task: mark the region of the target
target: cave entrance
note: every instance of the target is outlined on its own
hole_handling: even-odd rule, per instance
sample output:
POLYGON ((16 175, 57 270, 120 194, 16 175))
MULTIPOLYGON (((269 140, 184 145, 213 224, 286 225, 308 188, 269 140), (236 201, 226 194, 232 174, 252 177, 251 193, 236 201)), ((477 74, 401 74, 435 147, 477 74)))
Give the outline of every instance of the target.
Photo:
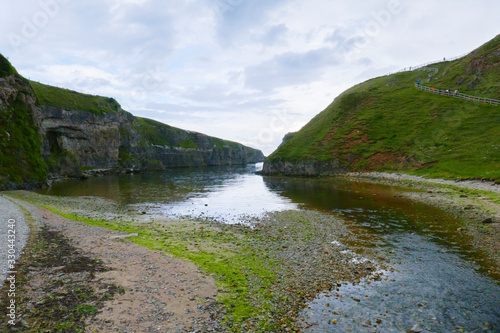
POLYGON ((50 149, 50 153, 57 155, 61 153, 62 151, 58 141, 58 135, 56 132, 50 131, 48 131, 46 136, 49 143, 50 149))

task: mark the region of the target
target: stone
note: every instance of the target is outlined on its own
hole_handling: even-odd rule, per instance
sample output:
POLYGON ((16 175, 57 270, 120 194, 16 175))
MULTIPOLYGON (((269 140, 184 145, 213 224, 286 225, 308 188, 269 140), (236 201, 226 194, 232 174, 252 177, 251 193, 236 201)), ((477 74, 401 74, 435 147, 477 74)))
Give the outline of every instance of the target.
POLYGON ((419 328, 421 327, 417 324, 416 324, 408 331, 411 333, 417 333, 422 332, 422 328, 419 328))
POLYGON ((131 233, 133 234, 119 235, 110 236, 110 239, 122 239, 134 237, 138 237, 139 236, 138 233, 131 233))

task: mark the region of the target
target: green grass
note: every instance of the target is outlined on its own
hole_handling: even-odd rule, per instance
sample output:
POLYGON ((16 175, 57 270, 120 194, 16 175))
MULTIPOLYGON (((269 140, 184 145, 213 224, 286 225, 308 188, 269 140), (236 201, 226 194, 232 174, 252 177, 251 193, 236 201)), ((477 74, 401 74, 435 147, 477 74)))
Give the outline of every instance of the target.
POLYGON ((500 107, 431 94, 414 88, 414 83, 418 80, 436 88, 450 89, 477 96, 500 99, 500 68, 499 63, 500 35, 492 41, 463 58, 450 62, 444 62, 431 66, 439 69, 439 73, 433 76, 431 83, 426 83, 428 72, 420 71, 405 72, 372 79, 353 87, 337 97, 335 101, 268 157, 265 163, 311 161, 326 161, 337 160, 348 170, 366 170, 399 171, 445 178, 474 178, 497 179, 500 175, 500 107), (385 153, 386 161, 375 163, 375 157, 385 153))
POLYGON ((0 187, 10 184, 37 183, 41 183, 45 182, 47 176, 44 162, 41 155, 41 141, 36 128, 33 122, 33 115, 30 106, 25 103, 25 97, 31 94, 29 87, 23 79, 16 88, 19 92, 16 96, 8 101, 9 105, 4 105, 0 113, 0 187))
POLYGON ((176 146, 175 140, 180 136, 185 137, 187 132, 182 130, 159 122, 155 120, 144 118, 137 117, 134 121, 134 127, 139 133, 147 142, 147 143, 162 146, 169 146, 167 147, 176 146))
POLYGON ((29 81, 37 97, 37 101, 40 105, 44 105, 58 107, 69 110, 74 110, 91 112, 97 114, 103 114, 120 110, 120 104, 113 98, 97 96, 80 93, 70 90, 47 85, 32 81, 29 81))
POLYGON ((207 137, 207 140, 202 139, 206 135, 198 133, 187 131, 167 125, 151 119, 137 117, 134 122, 134 127, 146 141, 144 145, 151 144, 163 146, 196 149, 210 149, 215 148, 221 150, 228 148, 236 149, 245 148, 241 144, 234 142, 213 137, 207 137))
POLYGON ((18 75, 17 71, 15 69, 8 60, 4 56, 0 54, 0 78, 3 77, 11 75, 18 75))

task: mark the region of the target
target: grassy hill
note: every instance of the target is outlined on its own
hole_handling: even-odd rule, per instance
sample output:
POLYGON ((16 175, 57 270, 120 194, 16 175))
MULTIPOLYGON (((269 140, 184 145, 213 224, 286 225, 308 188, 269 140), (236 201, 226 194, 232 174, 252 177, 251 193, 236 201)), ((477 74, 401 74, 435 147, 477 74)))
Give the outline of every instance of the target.
POLYGON ((461 59, 434 64, 429 66, 440 70, 436 73, 420 70, 408 71, 372 79, 351 88, 336 98, 333 103, 315 117, 297 133, 291 137, 266 159, 266 166, 285 162, 294 164, 306 161, 336 161, 347 171, 370 171, 374 170, 395 171, 445 178, 465 178, 472 177, 492 179, 500 178, 500 106, 472 102, 422 91, 415 88, 414 84, 419 80, 424 84, 439 89, 449 89, 481 97, 500 99, 500 35, 461 59), (427 84, 427 77, 431 73, 431 81, 427 84))
POLYGON ((65 109, 70 110, 88 111, 96 114, 100 114, 110 112, 114 112, 120 110, 120 105, 116 100, 112 98, 92 95, 80 93, 67 89, 52 86, 32 81, 30 81, 31 86, 36 95, 38 103, 41 105, 48 105, 65 109))

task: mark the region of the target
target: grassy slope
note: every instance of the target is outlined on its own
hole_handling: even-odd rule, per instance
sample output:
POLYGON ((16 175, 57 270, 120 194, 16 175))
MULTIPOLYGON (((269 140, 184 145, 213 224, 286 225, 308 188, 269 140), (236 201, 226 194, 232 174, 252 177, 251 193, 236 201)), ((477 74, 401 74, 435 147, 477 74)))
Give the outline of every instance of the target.
MULTIPOLYGON (((66 89, 43 84, 33 81, 29 81, 37 97, 37 100, 40 105, 45 105, 64 108, 64 109, 86 111, 97 114, 101 114, 119 111, 121 107, 115 99, 106 97, 85 94, 66 89)), ((134 126, 143 137, 147 140, 149 144, 187 148, 200 148, 196 140, 195 134, 149 119, 145 118, 135 117, 134 126), (187 139, 181 140, 176 139, 180 137, 187 137, 187 139)), ((236 149, 241 144, 216 138, 212 138, 213 143, 217 148, 222 149, 225 145, 236 149)))
POLYGON ((17 71, 15 69, 10 63, 7 59, 0 54, 0 77, 3 77, 11 75, 18 75, 17 71))
POLYGON ((38 82, 30 81, 30 83, 37 97, 38 103, 41 105, 47 105, 64 108, 64 109, 73 110, 88 111, 96 114, 100 114, 117 111, 121 108, 117 101, 112 98, 91 95, 80 93, 66 89, 56 87, 39 83, 38 82))
MULTIPOLYGON (((342 94, 328 107, 314 118, 268 158, 265 162, 288 161, 294 162, 308 160, 326 161, 337 158, 351 170, 402 170, 406 172, 446 178, 467 177, 500 178, 500 107, 440 96, 418 90, 413 86, 416 81, 426 82, 428 72, 417 70, 372 79, 353 87, 342 94)), ((500 35, 465 57, 455 61, 439 63, 431 66, 439 69, 439 73, 433 76, 431 82, 425 84, 444 89, 457 89, 461 92, 500 100, 500 35)))
POLYGON ((29 105, 25 103, 25 96, 32 94, 31 90, 28 85, 12 66, 7 59, 0 54, 0 77, 4 77, 14 75, 17 79, 16 88, 19 92, 16 97, 8 101, 9 105, 3 105, 0 109, 0 188, 8 184, 39 183, 46 181, 46 175, 45 164, 41 156, 41 141, 33 123, 32 111, 29 105))
MULTIPOLYGON (((149 143, 157 145, 166 146, 186 148, 202 148, 197 140, 198 133, 187 131, 164 124, 150 119, 137 117, 135 120, 134 125, 138 131, 149 143)), ((211 137, 211 143, 219 149, 223 149, 225 147, 236 149, 241 145, 238 143, 217 138, 211 137)))

